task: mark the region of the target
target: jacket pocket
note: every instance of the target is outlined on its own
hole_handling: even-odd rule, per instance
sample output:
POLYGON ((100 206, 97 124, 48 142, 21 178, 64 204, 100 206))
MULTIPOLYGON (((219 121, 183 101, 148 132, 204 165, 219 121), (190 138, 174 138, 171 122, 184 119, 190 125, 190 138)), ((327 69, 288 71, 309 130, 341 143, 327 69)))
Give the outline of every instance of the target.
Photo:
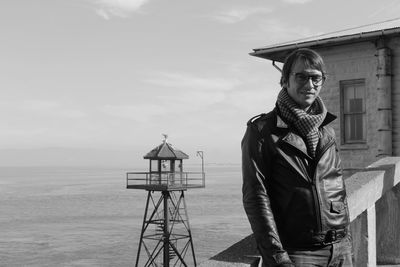
POLYGON ((345 204, 343 202, 339 201, 331 201, 331 203, 330 212, 333 213, 339 214, 342 213, 342 212, 345 208, 345 204))

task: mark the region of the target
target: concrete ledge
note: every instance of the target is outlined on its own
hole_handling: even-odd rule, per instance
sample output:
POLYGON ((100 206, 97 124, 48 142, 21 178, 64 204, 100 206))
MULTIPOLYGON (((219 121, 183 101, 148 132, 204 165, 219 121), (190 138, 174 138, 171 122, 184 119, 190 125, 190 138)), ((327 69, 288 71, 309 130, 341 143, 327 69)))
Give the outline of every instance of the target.
POLYGON ((200 267, 227 267, 231 266, 240 267, 252 267, 258 265, 259 258, 259 254, 257 250, 256 243, 253 235, 249 235, 249 236, 234 244, 225 250, 214 256, 209 260, 201 264, 200 263, 200 267))
POLYGON ((385 189, 388 190, 400 182, 400 157, 385 157, 387 158, 383 158, 372 164, 367 167, 368 170, 375 168, 378 168, 386 171, 385 179, 387 179, 387 180, 385 184, 385 189))
POLYGON ((200 264, 199 267, 249 267, 258 266, 256 265, 247 264, 243 263, 227 262, 213 260, 209 260, 200 264))
MULTIPOLYGON (((395 186, 400 182, 400 157, 388 157, 379 160, 363 170, 361 170, 345 180, 345 184, 348 197, 348 204, 352 225, 358 221, 365 219, 367 223, 366 228, 359 228, 363 230, 360 240, 365 240, 369 252, 376 249, 375 228, 375 203, 383 197, 387 192, 392 191, 395 186), (374 244, 368 243, 372 241, 374 244)), ((213 257, 209 260, 200 264, 200 267, 258 267, 259 258, 254 238, 251 234, 249 236, 235 244, 213 257)), ((376 255, 367 255, 367 257, 371 256, 370 262, 356 262, 355 266, 376 266, 376 255)), ((353 237, 353 245, 355 249, 364 249, 362 246, 354 245, 355 241, 353 237)), ((400 267, 400 265, 378 265, 389 267, 400 267)))
POLYGON ((379 160, 366 168, 354 174, 345 181, 348 198, 348 203, 350 215, 350 220, 352 221, 363 212, 376 203, 385 193, 393 188, 396 184, 400 182, 400 157, 388 157, 379 160))

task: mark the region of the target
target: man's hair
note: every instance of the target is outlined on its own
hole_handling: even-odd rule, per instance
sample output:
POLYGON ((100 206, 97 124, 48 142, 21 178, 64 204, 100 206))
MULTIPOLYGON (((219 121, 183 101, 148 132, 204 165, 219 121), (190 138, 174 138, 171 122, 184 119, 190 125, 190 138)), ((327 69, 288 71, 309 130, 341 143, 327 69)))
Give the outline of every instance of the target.
POLYGON ((313 50, 306 48, 300 48, 290 53, 286 58, 283 66, 281 78, 280 83, 281 86, 288 81, 290 76, 293 65, 299 60, 303 62, 305 66, 311 68, 316 69, 322 72, 322 75, 325 75, 326 71, 324 63, 322 57, 318 53, 313 50))

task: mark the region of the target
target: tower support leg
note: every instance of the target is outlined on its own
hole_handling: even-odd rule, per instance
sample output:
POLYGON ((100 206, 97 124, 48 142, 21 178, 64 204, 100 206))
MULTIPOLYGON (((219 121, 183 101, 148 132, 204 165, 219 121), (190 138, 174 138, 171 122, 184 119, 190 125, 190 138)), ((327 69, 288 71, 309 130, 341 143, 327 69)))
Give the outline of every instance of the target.
POLYGON ((184 196, 184 190, 180 190, 179 198, 176 194, 179 191, 166 191, 160 192, 162 193, 156 204, 153 198, 154 191, 148 191, 146 205, 140 238, 135 267, 153 267, 188 266, 197 266, 190 227, 186 204, 184 196), (139 259, 143 250, 147 253, 148 259, 145 264, 140 265, 139 259), (185 257, 188 252, 192 254, 193 262, 189 261, 189 265, 185 260, 185 257))
POLYGON ((169 259, 170 247, 170 241, 169 236, 170 238, 169 223, 170 220, 169 215, 169 203, 170 195, 169 191, 164 191, 162 192, 164 199, 164 223, 163 250, 163 259, 164 257, 163 266, 165 267, 169 267, 170 257, 169 259))
POLYGON ((197 266, 195 254, 193 242, 189 220, 186 203, 184 196, 184 191, 181 191, 181 196, 183 200, 185 216, 187 220, 187 229, 189 237, 190 247, 191 245, 192 254, 193 258, 194 266, 197 266))
POLYGON ((143 221, 142 226, 141 234, 140 236, 139 245, 137 253, 136 262, 135 267, 140 267, 138 266, 139 262, 139 258, 140 256, 143 239, 143 237, 145 230, 146 221, 149 204, 149 202, 151 197, 151 193, 152 192, 148 191, 147 200, 146 199, 146 204, 143 221))

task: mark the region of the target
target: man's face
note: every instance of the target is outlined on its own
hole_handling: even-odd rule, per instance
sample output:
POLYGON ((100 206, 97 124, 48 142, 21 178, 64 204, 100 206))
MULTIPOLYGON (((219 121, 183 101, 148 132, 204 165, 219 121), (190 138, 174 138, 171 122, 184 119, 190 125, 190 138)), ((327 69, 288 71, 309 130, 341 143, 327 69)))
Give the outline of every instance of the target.
POLYGON ((323 83, 325 78, 323 76, 322 72, 316 69, 313 69, 309 67, 306 67, 302 61, 296 61, 292 68, 287 85, 287 91, 290 97, 303 109, 308 109, 312 104, 315 100, 319 94, 323 83))

